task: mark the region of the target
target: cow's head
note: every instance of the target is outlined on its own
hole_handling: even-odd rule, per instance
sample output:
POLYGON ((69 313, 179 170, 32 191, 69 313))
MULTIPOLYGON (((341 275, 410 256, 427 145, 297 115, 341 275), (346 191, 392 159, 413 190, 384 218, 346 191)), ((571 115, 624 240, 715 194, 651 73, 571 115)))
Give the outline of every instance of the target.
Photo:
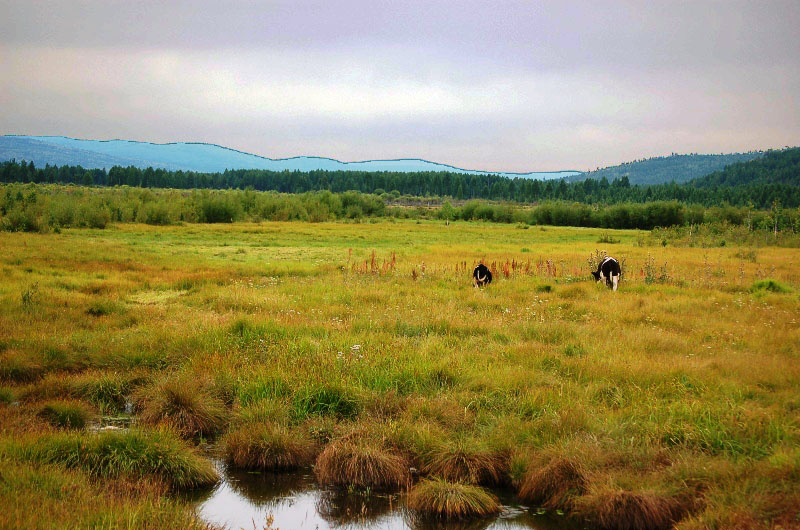
POLYGON ((600 272, 598 271, 596 272, 591 272, 591 273, 595 280, 599 282, 600 280, 600 272))

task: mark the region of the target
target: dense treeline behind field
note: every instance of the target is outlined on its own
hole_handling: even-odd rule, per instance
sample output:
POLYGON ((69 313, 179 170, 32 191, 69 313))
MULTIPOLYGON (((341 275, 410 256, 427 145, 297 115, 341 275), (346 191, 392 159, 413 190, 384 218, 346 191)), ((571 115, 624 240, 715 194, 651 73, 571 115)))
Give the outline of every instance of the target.
POLYGON ((356 191, 397 198, 403 195, 449 197, 456 200, 484 199, 527 203, 545 201, 566 201, 590 204, 611 204, 659 201, 676 201, 707 206, 736 205, 767 209, 776 201, 787 207, 800 207, 800 148, 765 153, 763 158, 731 166, 736 173, 717 172, 714 180, 700 179, 683 184, 673 183, 649 186, 631 185, 626 175, 614 181, 589 179, 582 182, 569 183, 563 180, 544 181, 522 178, 510 178, 493 175, 471 175, 441 172, 422 172, 418 173, 345 171, 277 172, 262 170, 229 170, 222 173, 200 173, 147 168, 143 170, 135 167, 87 170, 79 166, 49 166, 37 168, 31 163, 6 162, 0 168, 0 182, 46 183, 186 189, 249 189, 293 194, 325 190, 333 192, 356 191), (760 176, 756 179, 740 177, 754 172, 760 176), (772 174, 780 175, 779 179, 771 179, 772 174))
POLYGON ((144 223, 154 225, 168 225, 182 223, 227 223, 237 221, 301 221, 314 222, 392 218, 471 220, 529 225, 583 226, 619 229, 692 226, 706 224, 744 227, 747 231, 800 232, 800 210, 778 207, 777 202, 771 210, 756 210, 748 207, 687 205, 676 201, 656 201, 645 203, 624 203, 601 206, 561 201, 546 201, 532 207, 509 202, 465 201, 455 206, 446 200, 432 205, 397 205, 377 195, 352 191, 337 193, 322 191, 293 194, 247 190, 184 190, 148 189, 124 186, 103 187, 45 184, 0 184, 0 229, 7 231, 48 232, 70 227, 103 228, 110 223, 144 223))

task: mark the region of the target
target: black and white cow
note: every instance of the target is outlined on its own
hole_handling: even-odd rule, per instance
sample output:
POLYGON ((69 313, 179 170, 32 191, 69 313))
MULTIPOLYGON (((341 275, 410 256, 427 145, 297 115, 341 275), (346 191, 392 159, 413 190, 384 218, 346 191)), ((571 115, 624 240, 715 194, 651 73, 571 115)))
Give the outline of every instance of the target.
POLYGON ((606 257, 599 265, 597 271, 592 273, 592 274, 597 282, 605 281, 606 285, 610 287, 615 291, 617 290, 619 280, 621 272, 619 261, 612 257, 606 257))
POLYGON ((475 287, 479 287, 490 284, 492 281, 492 274, 488 267, 481 263, 473 269, 473 279, 475 287))

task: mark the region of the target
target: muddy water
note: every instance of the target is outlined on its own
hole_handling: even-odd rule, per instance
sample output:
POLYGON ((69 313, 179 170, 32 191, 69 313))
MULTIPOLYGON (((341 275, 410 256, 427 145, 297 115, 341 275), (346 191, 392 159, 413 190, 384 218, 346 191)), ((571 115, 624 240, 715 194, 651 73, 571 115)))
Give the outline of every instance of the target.
POLYGON ((352 494, 319 488, 310 471, 280 474, 268 473, 252 473, 229 469, 220 461, 216 463, 222 479, 213 489, 195 493, 193 499, 198 515, 207 522, 233 529, 261 530, 265 528, 287 530, 304 529, 437 530, 518 530, 525 529, 552 530, 575 529, 563 521, 535 515, 526 507, 515 503, 512 497, 500 497, 504 505, 502 513, 497 517, 464 523, 437 523, 419 519, 414 513, 404 507, 402 495, 352 494))

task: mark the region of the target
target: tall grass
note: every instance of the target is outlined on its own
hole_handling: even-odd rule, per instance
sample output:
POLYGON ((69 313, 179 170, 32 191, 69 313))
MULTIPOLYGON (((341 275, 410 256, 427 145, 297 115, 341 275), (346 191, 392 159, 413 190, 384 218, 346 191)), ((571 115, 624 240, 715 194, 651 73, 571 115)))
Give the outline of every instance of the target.
POLYGON ((77 468, 99 477, 111 478, 125 476, 136 478, 145 477, 157 478, 176 488, 188 488, 215 483, 218 476, 211 462, 201 457, 190 447, 167 431, 134 431, 124 432, 109 432, 92 435, 67 433, 42 436, 16 443, 10 453, 19 455, 26 460, 39 463, 58 463, 70 468, 77 468))
POLYGON ((211 390, 203 380, 179 374, 165 377, 151 386, 142 388, 137 395, 140 411, 139 415, 143 423, 153 425, 163 424, 168 425, 185 437, 214 435, 220 431, 228 419, 229 414, 224 404, 211 390))
POLYGON ((282 470, 290 470, 311 464, 314 454, 314 445, 305 434, 297 430, 291 430, 286 427, 271 423, 249 423, 229 432, 222 441, 226 458, 229 462, 238 467, 247 469, 282 470))
POLYGON ((438 479, 425 480, 413 488, 408 497, 408 506, 424 515, 436 518, 447 519, 463 519, 488 516, 500 512, 500 505, 498 499, 484 489, 477 486, 447 481, 438 479))

